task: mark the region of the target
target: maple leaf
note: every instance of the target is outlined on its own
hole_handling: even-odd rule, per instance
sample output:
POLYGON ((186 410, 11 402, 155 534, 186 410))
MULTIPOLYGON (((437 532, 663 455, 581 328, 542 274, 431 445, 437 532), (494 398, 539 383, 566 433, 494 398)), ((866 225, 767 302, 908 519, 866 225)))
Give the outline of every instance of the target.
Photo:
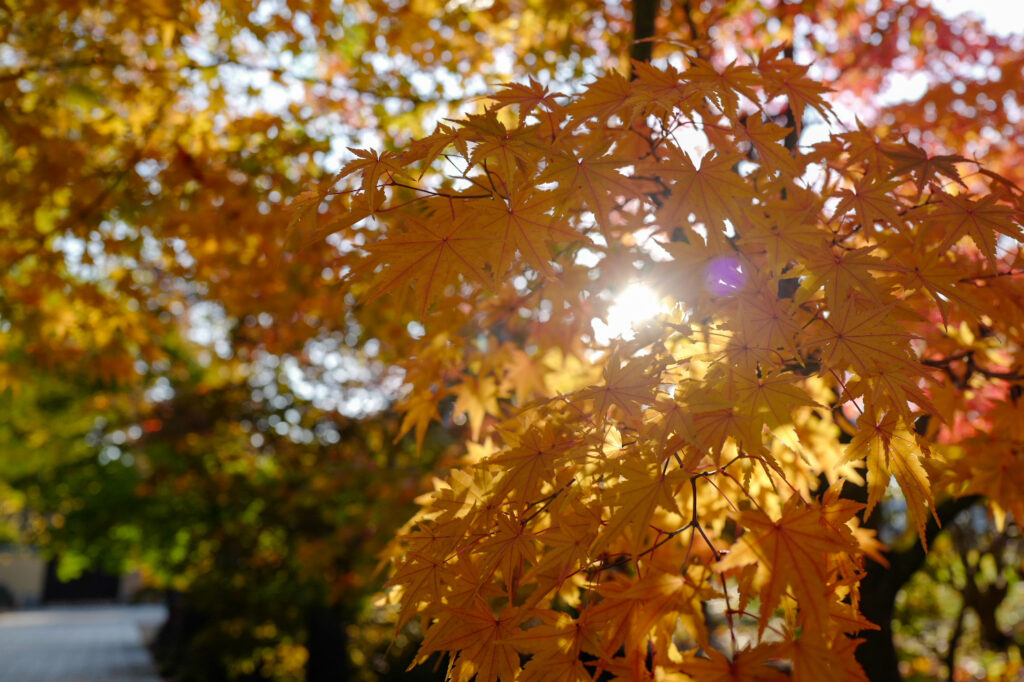
POLYGON ((630 81, 617 71, 609 71, 590 84, 582 95, 571 102, 566 109, 578 121, 593 119, 607 121, 617 115, 628 125, 632 123, 633 111, 629 104, 632 93, 630 81))
POLYGON ((948 234, 939 249, 946 250, 965 235, 970 237, 988 260, 993 271, 997 271, 996 242, 996 232, 1018 241, 1024 238, 1019 222, 1020 212, 1008 206, 999 204, 997 196, 989 195, 976 200, 964 195, 952 195, 940 192, 938 206, 933 209, 929 217, 945 229, 948 234))
POLYGON ((459 555, 458 548, 464 540, 468 520, 455 518, 445 521, 420 523, 415 529, 401 536, 407 548, 394 572, 384 587, 400 594, 400 608, 395 627, 396 634, 417 614, 437 603, 444 602, 457 607, 467 606, 477 599, 494 595, 482 582, 479 571, 472 563, 459 555))
MULTIPOLYGON (((660 428, 658 432, 661 437, 659 441, 664 443, 664 452, 674 452, 681 447, 689 446, 697 451, 701 457, 710 447, 701 441, 697 434, 692 411, 677 401, 662 397, 657 400, 652 410, 660 421, 660 428)), ((688 470, 692 469, 689 462, 684 458, 684 464, 681 468, 688 470)), ((655 426, 656 422, 652 421, 651 425, 655 426)))
POLYGON ((554 193, 566 203, 566 207, 584 204, 595 216, 602 229, 608 228, 613 210, 619 202, 642 197, 648 192, 657 190, 657 186, 650 181, 625 175, 621 172, 625 164, 613 154, 606 154, 610 146, 610 142, 598 138, 583 149, 560 153, 550 159, 549 165, 536 179, 537 185, 555 181, 558 186, 554 193))
POLYGON ((752 187, 739 175, 735 172, 734 167, 742 158, 739 154, 710 151, 701 159, 699 169, 688 155, 675 147, 669 147, 664 157, 656 163, 645 164, 644 172, 670 180, 670 194, 658 212, 667 225, 673 226, 686 223, 688 214, 692 213, 707 226, 708 239, 712 243, 721 243, 723 220, 739 222, 740 200, 755 196, 752 187))
POLYGON ((852 189, 840 189, 835 193, 842 198, 836 207, 834 215, 841 216, 852 208, 856 214, 862 229, 869 230, 878 222, 883 222, 893 227, 900 228, 904 222, 898 212, 898 203, 893 200, 893 193, 900 183, 894 180, 885 181, 869 176, 865 176, 856 181, 852 189))
POLYGON ((488 504, 489 490, 494 477, 483 468, 472 469, 472 474, 462 470, 454 470, 446 481, 436 481, 437 489, 429 497, 432 508, 431 518, 440 521, 445 521, 462 517, 461 521, 464 526, 468 526, 470 519, 465 518, 468 511, 475 510, 481 515, 472 521, 485 521, 493 517, 494 507, 488 504))
POLYGON ((442 569, 447 562, 418 552, 410 552, 385 585, 385 588, 402 587, 404 597, 398 615, 395 628, 396 633, 420 611, 429 604, 440 602, 442 593, 442 569))
POLYGON ((919 236, 909 255, 910 262, 899 268, 906 275, 898 282, 902 288, 908 291, 922 288, 929 292, 940 311, 944 323, 948 323, 950 301, 961 305, 961 310, 976 314, 979 310, 977 303, 967 296, 959 285, 964 278, 963 267, 954 259, 949 251, 926 248, 919 236))
POLYGON ((716 464, 720 463, 722 453, 730 439, 741 448, 746 449, 763 457, 774 466, 763 444, 762 432, 763 422, 757 419, 749 419, 732 396, 708 388, 697 390, 687 396, 687 403, 692 415, 695 441, 705 445, 711 458, 716 464))
POLYGON ((879 503, 892 477, 895 477, 906 499, 908 511, 923 545, 927 547, 926 530, 929 511, 936 516, 934 501, 927 473, 921 463, 921 450, 916 437, 899 419, 896 414, 864 414, 858 421, 858 430, 848 447, 847 459, 860 458, 866 459, 868 471, 868 488, 867 515, 879 503))
POLYGON ((809 343, 822 346, 822 364, 834 367, 849 367, 863 376, 873 374, 881 366, 900 368, 913 375, 923 374, 923 369, 913 358, 910 347, 911 333, 893 323, 892 316, 895 306, 889 305, 857 311, 850 304, 833 311, 821 330, 809 343))
POLYGON ((554 478, 555 465, 577 442, 567 438, 566 434, 549 422, 538 427, 529 429, 512 440, 504 451, 487 459, 485 464, 495 467, 502 472, 502 477, 495 493, 496 498, 500 500, 514 494, 518 506, 520 510, 529 505, 530 501, 539 497, 543 483, 554 478))
POLYGON ((852 639, 843 634, 837 634, 830 640, 822 631, 806 630, 801 636, 783 646, 780 652, 793 660, 793 682, 869 682, 854 655, 855 648, 864 640, 852 639))
POLYGON ((483 165, 489 182, 506 195, 515 196, 520 188, 519 178, 523 172, 517 173, 518 168, 529 169, 536 165, 536 150, 527 142, 534 132, 528 127, 516 127, 510 130, 500 121, 493 110, 483 115, 469 115, 465 121, 460 121, 460 125, 467 131, 467 139, 475 143, 469 156, 469 168, 483 165), (498 167, 497 172, 486 166, 487 159, 496 159, 498 167))
POLYGON ((418 662, 436 651, 458 651, 459 655, 453 664, 453 676, 458 680, 467 682, 475 673, 477 682, 496 682, 514 679, 520 668, 518 650, 508 642, 511 635, 518 630, 518 626, 530 617, 529 612, 515 607, 508 607, 496 616, 486 605, 478 603, 471 609, 448 609, 447 614, 452 617, 453 628, 441 628, 436 625, 427 631, 418 655, 418 662))
POLYGON ((779 644, 761 644, 755 647, 746 648, 735 653, 731 660, 722 653, 714 649, 706 649, 707 658, 688 657, 680 667, 681 671, 702 682, 782 682, 789 679, 781 670, 772 667, 767 664, 779 656, 779 644))
POLYGON ((326 195, 326 191, 311 191, 297 197, 291 208, 294 212, 286 233, 286 239, 297 250, 302 250, 321 242, 327 235, 337 232, 343 232, 366 219, 376 215, 377 207, 370 204, 366 193, 348 194, 333 198, 335 202, 344 206, 344 211, 326 217, 319 214, 318 210, 326 195))
POLYGON ((842 134, 833 140, 822 143, 816 146, 816 150, 824 161, 830 162, 838 158, 844 153, 848 155, 846 168, 859 167, 866 175, 883 176, 891 171, 892 165, 891 159, 885 152, 885 143, 872 133, 866 130, 861 129, 842 134))
POLYGON ((417 179, 421 179, 431 165, 448 147, 458 144, 464 144, 464 132, 442 123, 437 126, 432 134, 418 139, 412 142, 402 158, 407 163, 422 161, 423 169, 417 179))
POLYGON ((512 348, 510 359, 504 363, 505 372, 501 388, 502 392, 512 391, 517 405, 523 406, 531 396, 543 396, 548 395, 546 384, 546 375, 537 365, 534 359, 521 350, 512 348))
MULTIPOLYGON (((463 212, 450 211, 451 220, 444 224, 430 219, 432 211, 421 217, 407 213, 402 216, 400 232, 388 234, 385 238, 366 247, 371 255, 370 264, 383 263, 385 267, 375 281, 369 302, 403 285, 417 284, 412 293, 418 303, 417 311, 424 316, 433 300, 443 292, 445 286, 458 283, 463 274, 485 286, 491 282, 482 265, 494 261, 499 242, 491 234, 481 233, 478 226, 463 212)), ((441 206, 432 206, 433 211, 449 211, 450 205, 445 201, 441 206)))
POLYGON ((476 226, 481 233, 493 235, 500 245, 500 253, 497 257, 494 272, 495 279, 503 277, 510 267, 514 254, 517 250, 531 267, 548 276, 555 274, 549 262, 551 253, 548 243, 555 241, 569 242, 582 239, 582 235, 571 228, 563 218, 554 215, 550 195, 518 193, 510 203, 499 200, 489 200, 476 205, 476 226))
POLYGON ((539 107, 551 112, 561 108, 556 99, 561 94, 549 92, 547 87, 530 77, 527 84, 511 83, 504 84, 500 90, 489 97, 497 103, 495 111, 513 105, 519 105, 520 120, 524 120, 539 107))
MULTIPOLYGON (((859 611, 855 605, 841 602, 830 602, 830 621, 837 630, 845 634, 857 633, 867 630, 880 630, 881 626, 867 620, 859 611)), ((878 554, 884 560, 878 562, 884 566, 890 565, 884 559, 884 555, 878 554)), ((857 504, 857 510, 863 509, 863 505, 857 504)), ((885 545, 877 544, 884 549, 885 545)), ((858 533, 852 533, 855 537, 858 533)), ((877 561, 874 557, 870 558, 877 561)))
POLYGON ((694 243, 673 242, 658 245, 671 255, 673 260, 656 264, 652 276, 652 282, 661 290, 697 310, 704 309, 704 300, 710 295, 704 284, 707 266, 714 259, 715 253, 704 245, 701 238, 695 236, 694 243))
POLYGON ((741 512, 740 522, 746 530, 742 540, 751 554, 734 552, 717 564, 719 571, 742 565, 753 559, 759 560, 768 576, 761 591, 762 602, 760 624, 762 631, 772 616, 787 588, 791 588, 800 608, 805 628, 828 631, 829 606, 831 590, 828 586, 829 574, 825 558, 828 553, 855 551, 855 545, 825 521, 821 508, 816 505, 804 503, 795 493, 786 502, 777 521, 760 510, 741 512))
POLYGON ((891 366, 881 366, 875 371, 847 382, 847 391, 850 396, 860 396, 867 404, 871 405, 879 412, 890 410, 899 415, 908 424, 913 423, 918 413, 922 411, 942 420, 942 415, 922 388, 921 383, 933 378, 923 372, 910 374, 902 368, 891 366))
POLYGON ((612 580, 601 585, 598 590, 603 599, 587 609, 588 620, 596 624, 601 635, 602 654, 610 660, 621 647, 626 646, 626 659, 638 659, 641 663, 646 656, 648 636, 661 641, 672 638, 681 614, 692 615, 701 609, 701 593, 676 571, 667 572, 655 569, 630 579, 618 573, 612 580))
POLYGON ((633 73, 635 81, 632 102, 639 108, 647 110, 661 118, 668 118, 675 108, 685 112, 692 112, 703 96, 701 90, 695 87, 676 69, 672 66, 662 69, 640 62, 633 62, 633 73))
POLYGON ((499 415, 500 411, 497 400, 498 395, 496 382, 493 377, 476 377, 463 379, 456 389, 456 401, 453 407, 453 414, 464 413, 468 415, 471 429, 471 438, 478 441, 483 422, 487 415, 499 415))
POLYGON ((614 405, 620 408, 627 419, 635 421, 640 419, 642 406, 653 402, 655 395, 654 391, 659 382, 657 370, 652 371, 645 360, 634 359, 622 364, 618 348, 610 356, 603 373, 604 384, 582 389, 575 395, 578 400, 594 400, 594 414, 600 419, 605 419, 609 408, 614 405))
POLYGON ((348 148, 357 158, 345 165, 339 173, 339 177, 344 177, 358 172, 361 176, 361 187, 366 197, 368 206, 372 209, 378 207, 378 183, 382 175, 386 175, 389 180, 405 174, 401 158, 395 153, 386 151, 378 154, 376 151, 348 148))
POLYGON ((905 140, 900 143, 883 145, 880 150, 894 163, 890 175, 895 176, 914 175, 919 197, 923 193, 925 186, 931 181, 934 176, 941 175, 961 185, 966 187, 955 164, 968 162, 968 159, 958 155, 941 155, 929 156, 925 150, 905 140))
POLYGON ((558 613, 552 620, 512 635, 508 641, 519 650, 533 655, 518 679, 522 682, 592 682, 593 677, 584 665, 579 654, 584 651, 593 654, 600 653, 595 637, 586 626, 588 618, 585 610, 578 621, 563 613, 558 613))
POLYGON ((435 392, 427 391, 418 391, 407 396, 403 402, 405 412, 399 429, 394 441, 396 442, 409 432, 414 430, 417 448, 422 451, 423 441, 430 423, 438 416, 437 407, 439 397, 435 392))
POLYGON ((788 373, 781 373, 756 376, 745 373, 736 373, 735 378, 735 387, 738 409, 743 413, 748 413, 754 421, 763 419, 770 429, 790 422, 790 412, 801 405, 810 406, 818 405, 796 382, 796 377, 788 373))
POLYGON ((542 541, 545 549, 523 580, 525 584, 535 583, 537 587, 532 596, 527 600, 526 605, 532 605, 553 591, 562 587, 565 582, 591 562, 590 547, 601 525, 600 514, 585 506, 577 496, 571 496, 569 501, 554 508, 550 527, 543 531, 542 541))
POLYGON ((713 101, 724 111, 738 110, 739 104, 738 96, 742 96, 752 102, 757 102, 758 98, 754 90, 762 82, 753 67, 738 64, 735 60, 719 72, 710 62, 697 58, 692 60, 690 67, 684 72, 684 78, 699 89, 704 95, 713 101))
POLYGON ((767 251, 769 268, 778 276, 795 260, 800 258, 806 248, 820 243, 826 235, 820 227, 822 205, 821 198, 814 193, 798 186, 788 186, 783 198, 774 198, 765 202, 765 220, 755 222, 741 236, 740 241, 751 249, 761 246, 767 251))
POLYGON ((755 278, 754 286, 746 287, 737 300, 739 305, 735 322, 731 322, 728 326, 735 328, 737 333, 749 339, 756 339, 764 347, 770 349, 782 348, 793 357, 798 356, 795 341, 802 329, 797 317, 797 309, 791 300, 778 296, 779 282, 769 278, 755 278))
POLYGON ((790 133, 790 129, 782 127, 765 120, 761 115, 749 117, 744 128, 738 129, 751 144, 757 155, 757 160, 765 170, 772 171, 777 170, 788 176, 798 176, 802 172, 800 167, 793 155, 781 142, 790 133))
POLYGON ((998 526, 1004 526, 1006 511, 1013 513, 1014 519, 1024 519, 1024 497, 1020 493, 1024 484, 1024 449, 1021 449, 1019 440, 1002 437, 987 436, 971 439, 966 445, 979 445, 992 454, 989 458, 967 457, 957 463, 953 473, 965 484, 964 494, 983 494, 990 498, 998 526))
POLYGON ((831 111, 821 95, 830 91, 828 87, 807 77, 807 67, 797 64, 790 59, 778 59, 777 54, 783 48, 779 47, 764 52, 759 56, 756 68, 764 79, 765 88, 771 98, 785 93, 793 115, 797 133, 802 130, 803 114, 805 108, 809 106, 820 114, 826 122, 831 118, 831 111))
POLYGON ((619 473, 622 479, 609 488, 609 505, 617 508, 590 547, 591 553, 596 553, 622 537, 628 527, 632 532, 631 551, 635 554, 641 545, 652 518, 659 508, 680 513, 675 500, 675 491, 690 480, 687 473, 679 468, 667 473, 657 471, 663 468, 659 462, 653 462, 640 458, 630 458, 622 463, 619 473))
POLYGON ((487 183, 494 188, 495 192, 514 198, 521 184, 519 180, 522 175, 537 164, 537 151, 525 141, 535 132, 526 127, 515 127, 510 130, 500 121, 494 111, 490 111, 485 114, 477 116, 470 115, 465 121, 459 121, 465 133, 461 140, 473 143, 472 151, 469 155, 469 164, 463 174, 471 168, 482 166, 486 175, 487 183), (497 169, 493 168, 494 162, 488 166, 487 161, 497 161, 497 169))
POLYGON ((495 532, 490 537, 483 540, 476 546, 475 551, 481 555, 480 568, 481 576, 485 579, 490 578, 499 568, 510 598, 514 600, 525 565, 535 563, 537 555, 537 539, 534 533, 528 530, 517 515, 506 513, 501 513, 496 516, 497 526, 495 532))
POLYGON ((803 302, 808 295, 823 287, 830 311, 847 305, 855 295, 864 297, 879 305, 888 302, 884 292, 873 273, 889 270, 893 267, 871 254, 876 246, 867 246, 856 249, 845 249, 820 240, 813 246, 805 244, 802 249, 801 264, 809 275, 801 284, 801 294, 797 296, 797 302, 803 302))

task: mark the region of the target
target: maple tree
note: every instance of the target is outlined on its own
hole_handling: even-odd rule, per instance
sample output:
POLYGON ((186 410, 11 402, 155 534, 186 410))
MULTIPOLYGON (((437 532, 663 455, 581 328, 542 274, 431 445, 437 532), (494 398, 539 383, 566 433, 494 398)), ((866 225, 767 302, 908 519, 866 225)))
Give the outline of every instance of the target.
POLYGON ((350 287, 370 306, 386 295, 427 330, 410 357, 404 431, 425 428, 448 395, 473 424, 473 447, 393 544, 390 593, 400 606, 398 627, 417 617, 425 633, 419 660, 446 653, 451 679, 661 679, 686 675, 747 679, 775 676, 784 661, 796 679, 867 679, 855 656, 859 632, 879 628, 860 613, 867 561, 885 562, 876 533, 864 524, 895 478, 923 548, 936 531, 936 499, 985 495, 998 525, 1019 503, 1019 491, 990 485, 986 470, 1014 471, 1016 446, 991 447, 1015 428, 1019 390, 1021 192, 1011 181, 961 156, 932 157, 899 135, 878 140, 872 130, 854 129, 807 146, 784 145, 792 130, 772 122, 782 114, 799 130, 809 109, 827 121, 833 116, 821 85, 777 48, 725 63, 710 45, 692 43, 659 68, 636 61, 631 81, 613 71, 569 95, 534 82, 498 89, 483 113, 452 121, 397 152, 357 153, 333 187, 310 199, 329 205, 324 220, 352 243, 350 287), (642 277, 666 308, 632 338, 598 342, 586 323, 604 314, 609 290, 642 277), (723 603, 732 653, 723 657, 710 631, 707 602, 723 603), (756 635, 739 645, 736 631, 745 620, 756 624, 756 635), (525 377, 514 360, 524 352, 535 361, 525 377), (863 489, 864 499, 843 495, 846 485, 863 489))
POLYGON ((733 677, 857 678, 857 655, 875 680, 895 668, 890 622, 895 596, 956 512, 984 496, 997 524, 1019 517, 1019 259, 1019 39, 993 37, 975 20, 950 20, 918 2, 845 3, 447 3, 49 2, 34 0, 0 6, 0 230, 0 373, 4 514, 31 518, 30 537, 47 546, 93 558, 142 562, 162 583, 188 588, 199 605, 225 594, 205 640, 231 674, 300 677, 309 628, 287 605, 329 610, 341 622, 371 587, 367 555, 389 536, 449 431, 466 435, 466 454, 391 547, 390 590, 399 621, 424 628, 422 658, 443 652, 460 678, 733 677), (633 338, 600 338, 592 321, 612 317, 621 291, 652 290, 661 312, 633 338), (873 98, 899 74, 928 79, 922 99, 883 105, 873 98), (365 401, 397 408, 398 417, 358 411, 354 426, 334 408, 365 401), (900 524, 903 503, 919 542, 887 536, 888 552, 873 533, 900 524), (317 392, 339 362, 348 371, 334 407, 317 392), (325 170, 345 145, 354 149, 339 179, 325 170), (377 535, 361 536, 368 514, 379 514, 377 535), (281 384, 255 379, 287 364, 281 384))

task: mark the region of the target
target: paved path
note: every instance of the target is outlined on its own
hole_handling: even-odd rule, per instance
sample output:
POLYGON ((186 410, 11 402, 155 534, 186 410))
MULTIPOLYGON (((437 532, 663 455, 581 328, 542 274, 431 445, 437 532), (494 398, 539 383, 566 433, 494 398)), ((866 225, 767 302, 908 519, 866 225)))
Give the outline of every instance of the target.
POLYGON ((140 606, 80 606, 52 607, 35 610, 0 613, 0 682, 161 682, 141 638, 140 626, 151 628, 158 626, 165 618, 163 606, 144 605, 140 606))

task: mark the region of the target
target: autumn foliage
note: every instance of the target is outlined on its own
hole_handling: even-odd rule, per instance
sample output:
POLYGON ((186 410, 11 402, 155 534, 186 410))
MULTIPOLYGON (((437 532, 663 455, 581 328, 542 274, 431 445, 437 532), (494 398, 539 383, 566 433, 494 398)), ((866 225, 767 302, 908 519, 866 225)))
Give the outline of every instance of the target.
POLYGON ((88 565, 141 570, 151 588, 172 589, 192 630, 169 642, 167 672, 181 679, 407 679, 448 674, 453 680, 896 679, 901 658, 924 675, 959 677, 974 644, 989 646, 1007 678, 1019 672, 1024 629, 999 625, 996 609, 1019 598, 1024 510, 1022 323, 1022 37, 998 35, 974 18, 948 18, 921 0, 783 2, 774 0, 585 3, 574 0, 266 0, 10 0, 0 3, 0 539, 32 543, 70 574, 88 565))
POLYGON ((823 87, 777 48, 727 63, 703 46, 677 50, 667 67, 634 63, 634 79, 609 71, 573 95, 552 91, 535 81, 499 88, 482 113, 451 121, 399 151, 358 151, 330 190, 305 197, 310 206, 329 203, 318 228, 365 246, 352 252, 347 282, 366 307, 398 306, 427 331, 408 351, 404 430, 422 434, 448 396, 473 427, 464 463, 442 480, 392 546, 389 594, 400 607, 397 627, 418 618, 425 632, 419 660, 446 653, 455 680, 590 680, 605 672, 621 679, 775 679, 789 665, 796 680, 865 679, 854 656, 858 633, 875 627, 858 610, 866 561, 882 561, 881 544, 863 521, 883 499, 894 477, 922 543, 938 497, 985 493, 999 524, 1007 511, 1022 514, 1019 489, 1007 479, 1017 462, 1021 277, 1019 254, 1021 192, 1007 180, 958 155, 934 155, 898 136, 878 140, 870 129, 849 129, 808 147, 785 142, 793 129, 833 118, 823 87), (608 297, 634 280, 656 290, 663 311, 629 338, 597 341, 589 323, 606 312, 608 297), (732 657, 709 630, 711 605, 725 616, 732 657), (846 496, 850 487, 867 488, 863 503, 846 496))

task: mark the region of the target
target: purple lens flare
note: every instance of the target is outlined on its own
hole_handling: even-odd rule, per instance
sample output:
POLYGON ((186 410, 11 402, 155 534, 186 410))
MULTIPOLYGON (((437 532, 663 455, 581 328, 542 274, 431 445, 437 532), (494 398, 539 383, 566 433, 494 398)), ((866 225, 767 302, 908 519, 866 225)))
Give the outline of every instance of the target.
POLYGON ((707 291, 715 296, 727 296, 737 293, 744 285, 746 281, 746 274, 741 263, 737 258, 730 256, 723 256, 714 259, 705 266, 704 285, 707 291))

